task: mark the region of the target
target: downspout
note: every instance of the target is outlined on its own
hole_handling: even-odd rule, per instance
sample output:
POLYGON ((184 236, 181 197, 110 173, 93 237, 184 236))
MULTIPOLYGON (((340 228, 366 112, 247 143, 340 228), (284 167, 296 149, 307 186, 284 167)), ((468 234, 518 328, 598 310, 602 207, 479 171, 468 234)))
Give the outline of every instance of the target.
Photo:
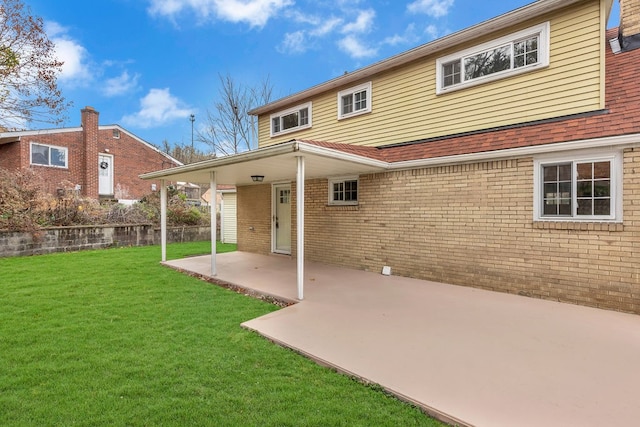
POLYGON ((217 274, 217 266, 216 262, 217 250, 216 244, 217 232, 217 193, 216 172, 212 171, 210 174, 210 186, 212 197, 213 202, 210 210, 211 226, 211 277, 216 276, 217 274))

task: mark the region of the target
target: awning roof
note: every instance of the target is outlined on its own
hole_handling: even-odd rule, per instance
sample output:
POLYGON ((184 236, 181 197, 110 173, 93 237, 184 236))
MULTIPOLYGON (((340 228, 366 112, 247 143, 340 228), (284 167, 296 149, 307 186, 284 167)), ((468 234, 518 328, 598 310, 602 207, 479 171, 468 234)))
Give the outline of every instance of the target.
POLYGON ((305 178, 310 179, 344 175, 357 175, 380 172, 387 170, 389 166, 387 162, 356 154, 341 151, 300 141, 291 141, 280 144, 234 155, 217 158, 177 167, 146 173, 139 176, 143 179, 159 179, 205 183, 210 181, 210 172, 215 171, 217 184, 242 185, 253 184, 251 175, 261 175, 265 177, 263 182, 272 182, 293 180, 296 176, 296 157, 305 156, 305 178))

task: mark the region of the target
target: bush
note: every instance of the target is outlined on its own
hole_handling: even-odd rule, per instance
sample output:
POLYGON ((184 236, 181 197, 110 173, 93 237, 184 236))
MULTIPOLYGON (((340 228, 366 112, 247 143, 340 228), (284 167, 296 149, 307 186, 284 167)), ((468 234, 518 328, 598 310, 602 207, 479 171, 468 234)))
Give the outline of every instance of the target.
MULTIPOLYGON (((62 182, 56 198, 42 190, 44 182, 37 172, 29 169, 13 172, 0 168, 0 228, 18 231, 36 231, 42 227, 57 226, 151 223, 158 226, 160 222, 160 193, 150 193, 138 202, 130 206, 114 203, 101 205, 98 201, 80 196, 72 183, 62 182)), ((172 226, 189 225, 205 225, 209 223, 207 215, 203 215, 199 209, 188 204, 186 196, 171 188, 168 192, 167 224, 172 226)))

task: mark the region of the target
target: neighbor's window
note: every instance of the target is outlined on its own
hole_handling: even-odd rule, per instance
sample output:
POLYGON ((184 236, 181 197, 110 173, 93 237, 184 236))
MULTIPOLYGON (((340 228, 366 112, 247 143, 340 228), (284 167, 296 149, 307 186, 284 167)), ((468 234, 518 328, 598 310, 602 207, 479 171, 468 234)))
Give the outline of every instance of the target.
POLYGON ((609 157, 551 162, 537 162, 538 176, 537 180, 538 194, 537 220, 621 220, 621 180, 618 170, 620 162, 616 156, 609 157))
POLYGON ((120 139, 120 130, 118 129, 113 129, 112 131, 112 135, 113 139, 120 139))
POLYGON ((270 116, 271 124, 271 136, 275 136, 286 133, 302 129, 311 127, 311 103, 306 103, 284 111, 279 112, 270 116))
POLYGON ((358 203, 358 177, 348 177, 346 178, 337 178, 329 180, 329 204, 344 205, 354 205, 358 203))
POLYGON ((437 93, 468 86, 485 81, 504 77, 543 66, 547 66, 549 62, 549 23, 541 25, 444 57, 437 60, 437 93))
POLYGON ((338 92, 338 119, 345 118, 369 112, 371 111, 371 82, 370 82, 345 90, 338 92))
POLYGON ((53 167, 67 168, 67 157, 68 149, 64 147, 59 147, 35 143, 31 143, 31 164, 36 165, 50 166, 53 167))

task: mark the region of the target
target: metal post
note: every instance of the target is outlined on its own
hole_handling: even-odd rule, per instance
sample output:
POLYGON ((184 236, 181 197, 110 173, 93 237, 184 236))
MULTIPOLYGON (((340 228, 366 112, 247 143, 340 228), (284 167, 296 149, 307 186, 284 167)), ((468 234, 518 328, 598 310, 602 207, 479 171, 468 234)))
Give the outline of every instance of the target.
POLYGON ((161 259, 164 263, 167 259, 166 253, 167 239, 167 189, 165 180, 161 180, 160 191, 161 227, 161 259))
POLYGON ((298 299, 303 301, 304 295, 304 194, 305 172, 305 166, 304 157, 300 156, 297 159, 296 195, 297 201, 297 265, 297 281, 298 299))

